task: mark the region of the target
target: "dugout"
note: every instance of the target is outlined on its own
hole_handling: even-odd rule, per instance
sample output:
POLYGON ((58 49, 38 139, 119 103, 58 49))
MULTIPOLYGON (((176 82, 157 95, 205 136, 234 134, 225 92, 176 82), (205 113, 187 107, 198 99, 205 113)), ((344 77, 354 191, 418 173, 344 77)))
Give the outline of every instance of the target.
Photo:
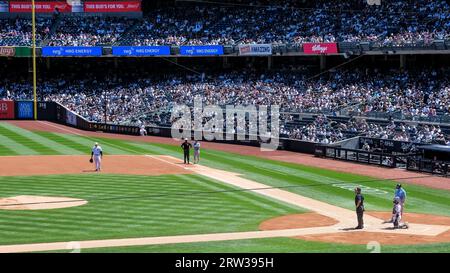
POLYGON ((421 150, 423 154, 423 158, 426 159, 444 161, 450 161, 450 146, 446 145, 442 145, 434 144, 432 145, 421 146, 420 145, 419 150, 421 150))

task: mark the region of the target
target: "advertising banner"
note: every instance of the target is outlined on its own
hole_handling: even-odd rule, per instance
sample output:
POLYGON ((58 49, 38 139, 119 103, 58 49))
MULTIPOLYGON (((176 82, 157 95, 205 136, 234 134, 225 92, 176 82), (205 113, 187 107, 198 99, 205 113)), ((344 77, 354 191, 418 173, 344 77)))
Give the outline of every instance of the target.
POLYGON ((303 43, 303 49, 305 54, 331 54, 338 53, 338 50, 337 43, 303 43))
MULTIPOLYGON (((35 1, 35 8, 37 13, 50 13, 54 12, 57 7, 60 13, 67 13, 72 11, 72 7, 67 3, 69 1, 35 1)), ((12 13, 22 13, 20 12, 29 13, 32 11, 32 6, 31 1, 11 1, 9 5, 9 11, 12 13)))
POLYGON ((56 118, 56 103, 54 102, 38 102, 37 107, 37 115, 39 120, 50 120, 54 121, 56 118))
POLYGON ((65 56, 102 56, 102 47, 43 47, 42 50, 42 56, 54 56, 58 57, 65 56))
POLYGON ((77 116, 71 111, 67 111, 66 114, 66 123, 74 126, 77 126, 77 116))
POLYGON ((16 52, 14 47, 0 47, 0 56, 9 57, 15 56, 15 52, 16 52))
POLYGON ((14 101, 6 101, 0 100, 0 119, 14 119, 15 115, 14 110, 14 101))
POLYGON ((34 116, 33 102, 31 101, 21 101, 17 102, 17 118, 20 119, 32 119, 34 116))
POLYGON ((101 13, 110 12, 140 12, 141 10, 141 1, 85 1, 84 6, 84 12, 97 12, 101 13))
POLYGON ((116 46, 118 47, 114 46, 112 47, 113 55, 116 56, 153 56, 166 55, 170 55, 170 46, 116 46))
POLYGON ((217 45, 208 45, 204 46, 181 46, 180 49, 180 55, 197 56, 204 56, 219 55, 223 55, 223 46, 217 45))
POLYGON ((272 55, 272 45, 270 44, 247 44, 245 45, 239 45, 239 55, 251 55, 255 56, 268 55, 272 55))
POLYGON ((15 47, 15 57, 28 57, 32 56, 32 49, 29 47, 15 47))
POLYGON ((9 12, 9 8, 8 1, 0 1, 0 13, 5 12, 5 13, 9 12))

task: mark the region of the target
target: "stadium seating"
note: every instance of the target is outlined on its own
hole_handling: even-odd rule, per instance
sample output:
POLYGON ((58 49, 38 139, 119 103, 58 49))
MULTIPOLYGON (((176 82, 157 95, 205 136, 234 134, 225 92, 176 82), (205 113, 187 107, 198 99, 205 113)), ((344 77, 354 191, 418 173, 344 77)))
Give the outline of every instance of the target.
MULTIPOLYGON (((38 19, 43 23, 39 26, 40 42, 48 31, 52 30, 48 45, 110 45, 118 43, 124 45, 196 45, 213 44, 232 45, 246 43, 301 44, 305 42, 356 42, 367 41, 379 46, 392 46, 396 47, 428 45, 435 40, 450 40, 450 5, 445 1, 427 1, 423 0, 407 1, 393 1, 384 3, 381 7, 355 4, 355 0, 339 1, 316 1, 312 4, 299 5, 292 1, 284 5, 258 6, 254 3, 249 6, 232 6, 204 5, 182 6, 152 10, 141 20, 105 17, 84 17, 76 16, 64 17, 60 20, 38 19)), ((15 20, 0 20, 0 45, 29 45, 31 33, 30 20, 17 19, 15 20)))

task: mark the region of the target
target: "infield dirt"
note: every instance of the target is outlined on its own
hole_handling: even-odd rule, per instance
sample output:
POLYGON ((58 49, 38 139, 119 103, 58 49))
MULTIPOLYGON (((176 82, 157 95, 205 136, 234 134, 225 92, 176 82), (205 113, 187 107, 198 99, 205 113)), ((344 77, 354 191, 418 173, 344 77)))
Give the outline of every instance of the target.
MULTIPOLYGON (((73 155, 41 155, 39 156, 10 156, 2 157, 2 164, 0 164, 0 176, 19 176, 65 174, 70 174, 95 173, 95 166, 89 162, 89 156, 73 155)), ((116 174, 146 175, 155 176, 169 174, 190 174, 193 172, 183 168, 175 168, 163 162, 157 161, 152 161, 142 156, 136 155, 108 155, 103 157, 102 162, 102 168, 101 173, 116 174)))

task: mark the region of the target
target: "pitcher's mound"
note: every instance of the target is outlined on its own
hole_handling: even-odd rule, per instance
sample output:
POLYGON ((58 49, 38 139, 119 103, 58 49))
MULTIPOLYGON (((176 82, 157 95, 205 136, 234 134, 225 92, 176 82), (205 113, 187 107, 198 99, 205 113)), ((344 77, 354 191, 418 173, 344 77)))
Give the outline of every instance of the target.
POLYGON ((25 195, 12 197, 4 198, 0 198, 0 209, 7 210, 32 210, 51 209, 64 208, 84 205, 88 202, 82 199, 78 199, 62 197, 31 196, 25 195))

